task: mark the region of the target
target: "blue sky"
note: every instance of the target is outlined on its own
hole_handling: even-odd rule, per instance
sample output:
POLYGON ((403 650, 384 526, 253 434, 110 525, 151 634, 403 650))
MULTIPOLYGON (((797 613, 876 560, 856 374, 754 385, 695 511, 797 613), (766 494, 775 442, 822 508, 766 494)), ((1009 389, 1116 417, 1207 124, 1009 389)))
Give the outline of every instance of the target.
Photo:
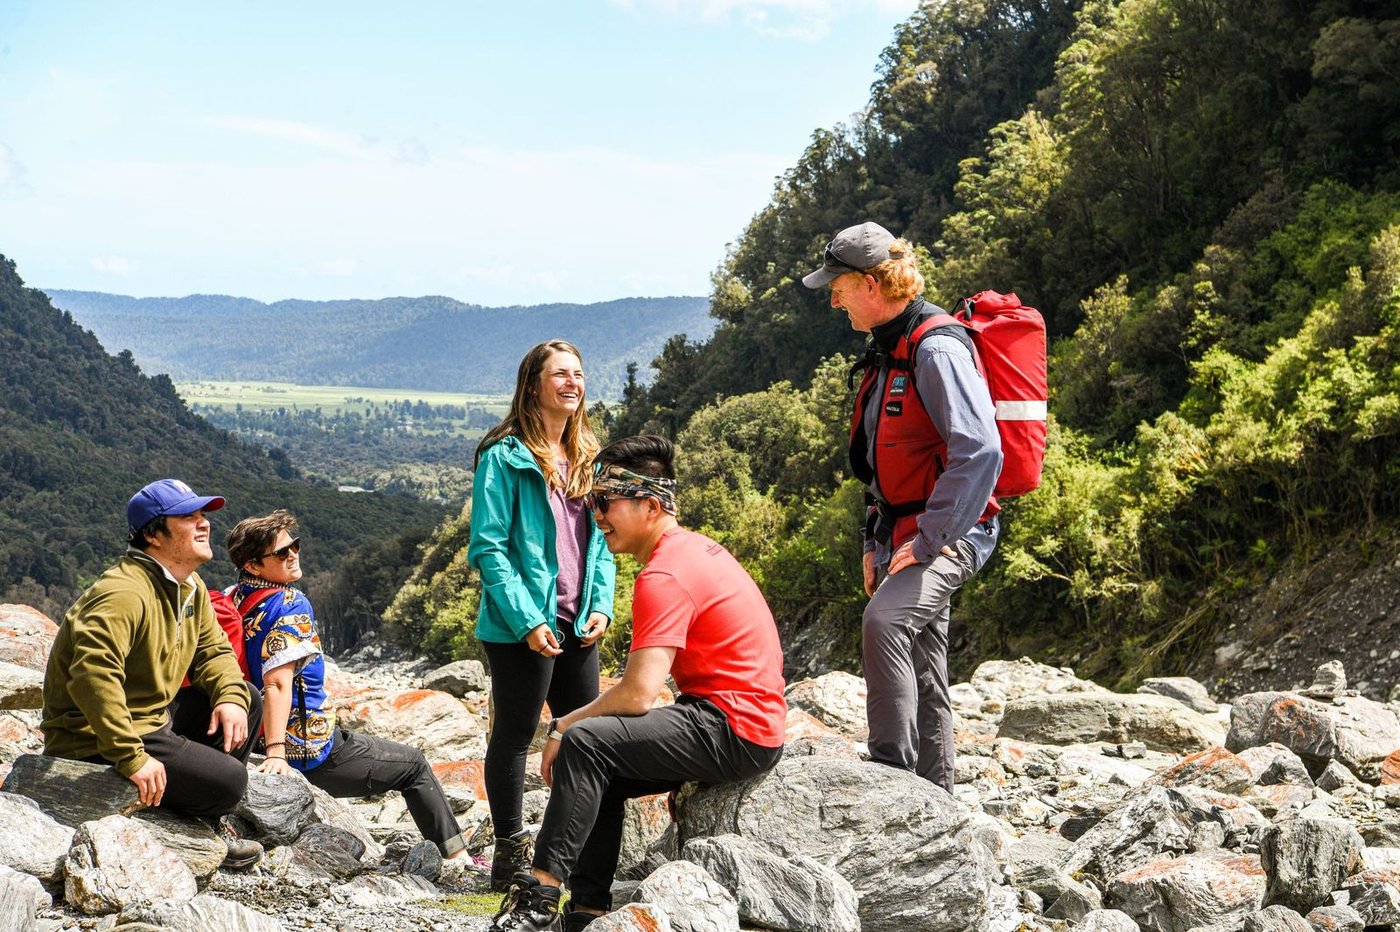
POLYGON ((224 293, 269 300, 437 294, 489 305, 708 292, 710 275, 753 214, 768 202, 775 178, 798 159, 814 130, 844 121, 866 104, 879 56, 917 0, 582 0, 500 3, 126 3, 0 0, 0 248, 32 286, 153 295, 224 293))

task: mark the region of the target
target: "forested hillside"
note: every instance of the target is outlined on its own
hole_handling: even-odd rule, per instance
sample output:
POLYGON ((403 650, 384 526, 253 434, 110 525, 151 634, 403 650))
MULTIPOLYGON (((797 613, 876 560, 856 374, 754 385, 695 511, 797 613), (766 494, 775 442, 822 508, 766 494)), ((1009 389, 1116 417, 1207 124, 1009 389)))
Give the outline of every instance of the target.
MULTIPOLYGON (((344 647, 376 621, 412 564, 416 545, 443 515, 442 509, 407 498, 375 495, 346 495, 306 482, 284 457, 265 455, 191 413, 165 376, 145 377, 128 353, 108 356, 95 337, 53 306, 42 292, 25 287, 13 262, 0 256, 0 451, 0 601, 29 603, 59 618, 76 594, 125 549, 125 502, 142 484, 165 475, 184 478, 197 488, 226 496, 229 505, 213 517, 216 543, 242 517, 280 507, 292 508, 305 525, 307 582, 331 648, 344 647)), ((208 581, 231 583, 234 571, 216 544, 216 559, 202 573, 208 581)))
POLYGON ((496 308, 465 304, 445 297, 396 298, 318 302, 290 300, 267 304, 244 298, 204 295, 175 298, 134 298, 120 295, 50 289, 52 301, 94 332, 109 351, 129 350, 144 371, 169 373, 176 379, 251 380, 501 394, 510 394, 518 361, 529 347, 548 338, 566 338, 580 347, 588 367, 590 393, 596 398, 621 398, 630 360, 651 360, 674 333, 705 337, 713 330, 706 299, 697 297, 631 298, 589 305, 565 304, 496 308))
POLYGON ((785 629, 790 662, 799 669, 853 664, 862 598, 857 571, 860 491, 847 477, 843 421, 850 402, 843 371, 863 339, 800 282, 836 229, 871 218, 927 248, 928 297, 946 305, 983 287, 1015 292, 1042 309, 1052 332, 1052 445, 1043 489, 1007 506, 1000 550, 954 612, 967 628, 960 659, 1025 652, 1068 661, 1108 683, 1179 669, 1208 648, 1224 607, 1285 560, 1329 548, 1342 536, 1366 536, 1400 515, 1396 451, 1400 420, 1400 18, 1400 2, 1252 0, 954 0, 921 5, 884 53, 867 112, 850 125, 819 131, 717 268, 712 303, 718 327, 710 340, 668 342, 651 387, 631 391, 613 431, 661 430, 676 436, 684 452, 681 505, 685 520, 725 541, 757 574, 785 629))

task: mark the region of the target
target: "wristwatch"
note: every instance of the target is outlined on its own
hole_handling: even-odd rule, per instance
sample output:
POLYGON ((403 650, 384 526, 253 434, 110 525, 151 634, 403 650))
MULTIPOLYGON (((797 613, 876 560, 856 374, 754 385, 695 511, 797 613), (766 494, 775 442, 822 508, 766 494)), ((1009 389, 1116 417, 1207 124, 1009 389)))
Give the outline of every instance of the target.
POLYGON ((548 728, 547 740, 562 741, 562 733, 558 731, 559 718, 555 718, 550 721, 548 728))

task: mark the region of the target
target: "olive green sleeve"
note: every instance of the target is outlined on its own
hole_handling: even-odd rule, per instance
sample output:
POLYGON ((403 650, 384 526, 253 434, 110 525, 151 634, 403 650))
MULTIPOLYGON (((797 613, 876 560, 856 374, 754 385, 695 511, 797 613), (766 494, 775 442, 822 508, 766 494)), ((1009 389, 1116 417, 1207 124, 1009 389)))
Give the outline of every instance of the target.
POLYGON ((132 592, 115 589, 93 595, 79 614, 66 620, 72 627, 73 650, 67 687, 70 695, 93 731, 101 756, 112 762, 121 776, 130 777, 149 760, 130 715, 124 690, 126 662, 139 627, 144 624, 144 612, 139 597, 132 592))

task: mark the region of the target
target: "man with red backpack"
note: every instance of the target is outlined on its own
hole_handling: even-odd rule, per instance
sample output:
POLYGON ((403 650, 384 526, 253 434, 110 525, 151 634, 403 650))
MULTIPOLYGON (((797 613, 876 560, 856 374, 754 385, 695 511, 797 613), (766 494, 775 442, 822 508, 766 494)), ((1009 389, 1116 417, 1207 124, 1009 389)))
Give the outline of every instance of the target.
POLYGON ((867 684, 868 746, 873 761, 909 770, 952 792, 954 739, 946 669, 951 596, 987 562, 1000 533, 994 492, 1003 458, 995 407, 978 365, 974 345, 964 326, 921 297, 924 284, 911 244, 870 221, 841 231, 826 247, 822 267, 802 279, 807 288, 831 287, 830 306, 847 312, 853 328, 872 335, 866 355, 851 372, 864 371, 852 416, 849 453, 854 474, 869 486, 863 565, 864 588, 870 597, 862 622, 864 672, 867 684))

